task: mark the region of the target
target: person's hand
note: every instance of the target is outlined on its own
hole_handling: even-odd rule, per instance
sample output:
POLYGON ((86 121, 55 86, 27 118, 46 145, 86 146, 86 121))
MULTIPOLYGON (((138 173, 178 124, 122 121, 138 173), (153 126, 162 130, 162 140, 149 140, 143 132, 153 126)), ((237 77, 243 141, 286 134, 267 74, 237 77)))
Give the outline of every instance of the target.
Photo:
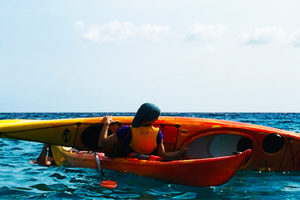
POLYGON ((103 118, 103 122, 105 126, 109 126, 111 124, 112 120, 112 116, 106 116, 103 118))
POLYGON ((180 150, 180 155, 183 156, 185 156, 187 154, 188 150, 188 148, 186 144, 184 143, 180 149, 179 152, 180 150))

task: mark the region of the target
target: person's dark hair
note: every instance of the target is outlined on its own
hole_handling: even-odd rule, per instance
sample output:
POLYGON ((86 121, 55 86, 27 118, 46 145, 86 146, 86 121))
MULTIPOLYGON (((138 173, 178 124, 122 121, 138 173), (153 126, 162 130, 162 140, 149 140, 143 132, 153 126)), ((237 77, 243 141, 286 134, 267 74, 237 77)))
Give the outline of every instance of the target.
POLYGON ((146 122, 151 121, 159 117, 160 113, 160 109, 155 105, 150 103, 145 103, 141 105, 136 114, 132 122, 132 127, 136 128, 141 126, 142 124, 142 123, 146 122))

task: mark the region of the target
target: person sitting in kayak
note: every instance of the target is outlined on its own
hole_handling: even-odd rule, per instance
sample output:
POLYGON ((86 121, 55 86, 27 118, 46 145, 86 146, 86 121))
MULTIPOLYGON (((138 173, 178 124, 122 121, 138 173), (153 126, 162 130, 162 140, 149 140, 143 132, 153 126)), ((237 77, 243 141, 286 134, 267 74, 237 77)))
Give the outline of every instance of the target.
POLYGON ((124 150, 127 155, 133 152, 140 154, 153 155, 158 155, 166 160, 179 159, 187 153, 187 147, 183 146, 179 151, 170 152, 166 152, 163 143, 163 135, 159 128, 154 127, 153 125, 158 118, 160 114, 160 109, 153 104, 149 103, 144 103, 138 110, 132 122, 131 126, 125 126, 118 130, 115 134, 108 136, 108 132, 109 126, 113 121, 111 116, 107 116, 103 118, 104 124, 99 136, 98 143, 98 147, 103 147, 112 145, 121 140, 124 145, 124 150))
MULTIPOLYGON (((44 144, 43 148, 37 159, 33 161, 30 161, 30 163, 34 164, 36 163, 43 166, 49 166, 54 165, 56 164, 53 157, 51 148, 52 146, 53 145, 45 144, 44 144)), ((106 155, 113 158, 113 157, 117 157, 124 156, 123 150, 122 148, 122 144, 116 143, 115 145, 104 147, 106 148, 99 149, 99 151, 105 153, 105 155, 106 155)), ((109 135, 114 134, 115 134, 118 129, 121 128, 122 124, 119 122, 114 122, 110 124, 108 132, 109 135)), ((73 152, 82 153, 86 153, 89 151, 80 151, 75 148, 62 146, 64 147, 62 148, 71 148, 73 152)))
MULTIPOLYGON (((105 155, 111 158, 122 157, 126 157, 127 154, 125 153, 123 149, 124 149, 124 145, 123 145, 122 141, 118 140, 117 142, 111 145, 105 146, 101 146, 101 148, 99 148, 100 146, 98 145, 99 150, 98 148, 96 151, 100 152, 105 153, 105 155)), ((122 127, 122 124, 119 122, 111 122, 109 125, 108 129, 107 134, 108 137, 112 135, 115 135, 118 130, 122 127)))

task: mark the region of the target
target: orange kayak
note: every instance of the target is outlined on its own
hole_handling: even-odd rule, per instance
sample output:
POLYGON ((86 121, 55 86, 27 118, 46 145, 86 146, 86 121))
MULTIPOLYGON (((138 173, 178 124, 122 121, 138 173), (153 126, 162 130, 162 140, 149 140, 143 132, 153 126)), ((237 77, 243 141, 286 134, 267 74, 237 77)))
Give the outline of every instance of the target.
MULTIPOLYGON (((142 176, 162 180, 173 183, 194 186, 214 186, 223 184, 232 178, 244 162, 248 159, 251 154, 251 150, 250 149, 235 155, 213 158, 195 159, 168 161, 158 161, 154 159, 144 160, 140 160, 136 158, 108 158, 102 153, 98 153, 101 163, 102 168, 113 170, 124 173, 133 173, 142 176)), ((73 152, 72 148, 57 146, 52 146, 52 150, 55 162, 59 165, 74 167, 97 168, 97 164, 93 152, 73 152)))
MULTIPOLYGON (((177 150, 185 143, 189 143, 189 149, 188 156, 195 158, 212 158, 232 155, 232 152, 242 152, 248 149, 252 149, 252 154, 247 163, 241 166, 241 169, 267 171, 291 171, 300 170, 300 134, 292 132, 274 128, 244 123, 229 121, 201 118, 179 117, 166 117, 162 116, 156 121, 155 126, 159 127, 163 134, 166 151, 172 151, 177 150)), ((75 147, 81 150, 88 150, 97 151, 96 146, 100 131, 103 125, 103 117, 96 117, 94 118, 81 118, 69 119, 47 120, 0 120, 0 138, 8 138, 26 140, 46 143, 56 145, 75 147)), ((130 125, 133 117, 127 116, 113 116, 113 120, 119 121, 123 125, 130 125)))

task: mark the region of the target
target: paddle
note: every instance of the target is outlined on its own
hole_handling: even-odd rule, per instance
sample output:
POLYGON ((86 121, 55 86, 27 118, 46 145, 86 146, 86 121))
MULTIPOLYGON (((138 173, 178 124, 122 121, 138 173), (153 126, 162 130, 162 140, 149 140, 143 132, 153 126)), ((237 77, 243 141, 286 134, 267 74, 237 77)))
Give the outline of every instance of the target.
POLYGON ((100 186, 103 187, 111 189, 114 189, 117 185, 116 181, 110 180, 106 180, 106 178, 102 168, 101 169, 101 165, 99 157, 97 153, 98 152, 94 152, 95 158, 97 163, 98 169, 101 174, 101 177, 100 186))

